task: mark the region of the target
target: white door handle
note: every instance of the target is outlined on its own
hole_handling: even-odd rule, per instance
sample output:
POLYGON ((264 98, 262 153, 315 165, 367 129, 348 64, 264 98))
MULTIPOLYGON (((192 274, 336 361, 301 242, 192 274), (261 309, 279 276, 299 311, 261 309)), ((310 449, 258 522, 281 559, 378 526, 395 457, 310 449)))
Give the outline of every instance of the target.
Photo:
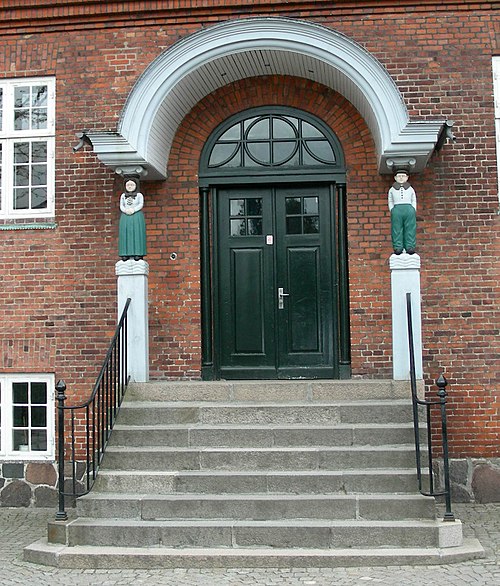
POLYGON ((279 289, 278 287, 278 309, 284 309, 284 298, 288 296, 289 296, 289 294, 284 292, 284 288, 280 287, 279 289))

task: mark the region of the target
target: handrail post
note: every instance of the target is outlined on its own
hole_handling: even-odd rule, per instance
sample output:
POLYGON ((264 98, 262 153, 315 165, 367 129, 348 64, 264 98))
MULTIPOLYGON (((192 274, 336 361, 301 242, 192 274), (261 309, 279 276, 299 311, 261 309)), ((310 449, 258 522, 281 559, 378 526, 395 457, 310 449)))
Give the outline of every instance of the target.
POLYGON ((65 477, 64 471, 65 465, 65 449, 64 426, 64 403, 67 397, 66 398, 65 392, 67 387, 63 380, 59 380, 55 386, 57 393, 56 397, 58 404, 57 408, 58 412, 58 471, 59 475, 58 482, 58 502, 59 508, 54 519, 57 521, 64 521, 68 518, 65 509, 65 497, 64 493, 65 477))
POLYGON ((407 324, 408 332, 410 384, 412 400, 412 406, 414 429, 415 452, 417 477, 419 490, 422 491, 421 449, 420 444, 419 417, 417 395, 416 378, 415 365, 414 346, 413 329, 412 310, 411 293, 407 291, 406 296, 407 324))
POLYGON ((443 467, 445 490, 445 505, 446 509, 443 517, 443 521, 455 521, 455 517, 451 509, 451 493, 449 469, 448 442, 447 431, 446 398, 447 396, 446 387, 448 383, 445 377, 441 374, 435 382, 439 389, 438 394, 440 405, 442 433, 443 449, 443 467))

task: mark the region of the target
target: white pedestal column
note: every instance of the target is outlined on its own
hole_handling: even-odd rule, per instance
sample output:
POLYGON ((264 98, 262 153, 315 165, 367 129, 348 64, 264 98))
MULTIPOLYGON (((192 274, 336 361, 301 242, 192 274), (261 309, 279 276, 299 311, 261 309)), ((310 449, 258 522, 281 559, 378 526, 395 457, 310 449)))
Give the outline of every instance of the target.
POLYGON ((149 350, 148 327, 148 282, 149 266, 146 261, 130 259, 126 261, 118 261, 115 266, 115 271, 118 278, 117 288, 118 292, 118 317, 122 312, 127 299, 131 297, 131 303, 128 310, 128 373, 133 382, 147 382, 149 378, 149 350))
POLYGON ((412 308, 412 316, 415 358, 416 379, 423 379, 422 354, 421 318, 420 267, 420 257, 416 254, 411 255, 404 253, 400 255, 391 255, 389 262, 391 273, 392 315, 393 359, 393 379, 398 380, 410 380, 410 374, 406 297, 406 293, 411 292, 412 308))

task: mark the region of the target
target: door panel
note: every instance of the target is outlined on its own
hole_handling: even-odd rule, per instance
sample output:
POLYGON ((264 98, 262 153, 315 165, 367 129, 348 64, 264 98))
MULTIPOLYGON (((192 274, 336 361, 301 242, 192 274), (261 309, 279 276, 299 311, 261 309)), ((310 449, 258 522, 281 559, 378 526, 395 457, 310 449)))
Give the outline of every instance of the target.
POLYGON ((291 354, 309 352, 320 352, 320 334, 319 282, 318 247, 310 248, 289 248, 287 262, 287 278, 289 295, 288 310, 284 323, 287 330, 286 335, 288 342, 288 350, 291 354))
POLYGON ((334 282, 334 190, 327 186, 256 187, 220 189, 217 194, 215 212, 217 218, 215 235, 217 291, 213 301, 216 318, 215 341, 218 375, 222 378, 335 378, 338 373, 338 359, 333 338, 336 300, 334 282))
POLYGON ((263 355, 265 351, 264 342, 264 331, 265 323, 263 291, 264 287, 263 270, 263 253, 261 249, 232 249, 231 254, 231 274, 233 281, 231 289, 233 294, 231 301, 231 312, 234 317, 234 354, 258 354, 263 355), (244 307, 252 307, 254 311, 245 311, 244 307))
POLYGON ((216 210, 218 218, 216 230, 218 267, 218 301, 216 305, 218 341, 216 347, 218 354, 219 373, 222 378, 275 378, 275 335, 274 326, 272 293, 273 287, 273 249, 266 244, 265 234, 271 232, 272 212, 271 190, 264 188, 231 188, 218 191, 216 210))
POLYGON ((334 231, 332 227, 333 191, 327 186, 305 187, 301 185, 277 188, 275 192, 276 214, 276 279, 289 295, 284 302, 285 309, 278 311, 277 319, 278 329, 278 349, 277 366, 279 378, 300 377, 335 377, 336 358, 333 353, 332 324, 334 317, 333 254, 334 231))

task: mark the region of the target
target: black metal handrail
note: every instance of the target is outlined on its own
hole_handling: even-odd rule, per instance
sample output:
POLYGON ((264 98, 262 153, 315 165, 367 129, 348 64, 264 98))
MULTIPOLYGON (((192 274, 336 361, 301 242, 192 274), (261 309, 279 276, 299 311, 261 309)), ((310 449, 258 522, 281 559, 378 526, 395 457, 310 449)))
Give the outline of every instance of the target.
POLYGON ((413 412, 417 477, 419 490, 422 495, 435 497, 444 495, 445 501, 445 512, 442 520, 449 521, 454 521, 455 517, 451 509, 451 494, 449 468, 446 400, 447 394, 446 390, 447 382, 442 373, 435 382, 438 387, 438 400, 430 401, 419 399, 417 392, 412 312, 411 293, 407 292, 406 300, 409 352, 410 378, 413 412), (435 447, 432 440, 432 425, 431 410, 433 406, 439 406, 441 421, 441 439, 443 463, 443 469, 444 489, 440 491, 435 490, 434 471, 433 467, 435 447), (425 407, 427 439, 427 446, 429 477, 429 491, 423 491, 420 435, 419 406, 425 407))
POLYGON ((83 403, 66 407, 66 385, 62 379, 56 385, 58 408, 58 465, 59 479, 58 483, 59 505, 55 520, 66 520, 65 497, 76 497, 89 493, 93 486, 113 427, 128 384, 127 343, 127 314, 131 301, 130 297, 126 302, 108 350, 89 399, 83 403), (65 412, 69 411, 69 434, 65 433, 66 429, 65 412), (70 481, 66 477, 66 471, 69 464, 71 468, 70 481))

